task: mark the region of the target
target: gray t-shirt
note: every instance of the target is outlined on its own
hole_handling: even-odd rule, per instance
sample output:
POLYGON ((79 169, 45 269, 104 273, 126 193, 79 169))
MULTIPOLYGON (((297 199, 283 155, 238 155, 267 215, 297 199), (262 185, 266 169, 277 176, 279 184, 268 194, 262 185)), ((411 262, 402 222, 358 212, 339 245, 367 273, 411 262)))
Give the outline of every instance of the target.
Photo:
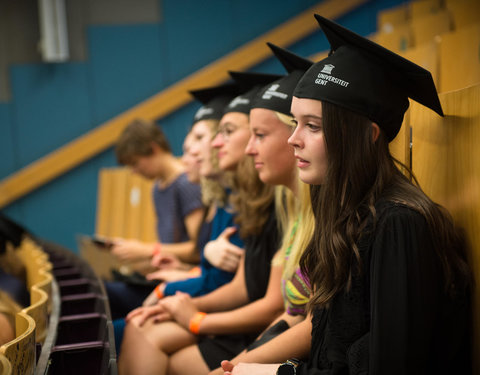
POLYGON ((185 218, 194 210, 202 207, 200 187, 188 181, 186 174, 181 174, 177 179, 164 189, 160 189, 158 184, 154 184, 153 191, 153 198, 157 219, 157 234, 162 243, 171 243, 184 242, 190 240, 185 225, 185 218))

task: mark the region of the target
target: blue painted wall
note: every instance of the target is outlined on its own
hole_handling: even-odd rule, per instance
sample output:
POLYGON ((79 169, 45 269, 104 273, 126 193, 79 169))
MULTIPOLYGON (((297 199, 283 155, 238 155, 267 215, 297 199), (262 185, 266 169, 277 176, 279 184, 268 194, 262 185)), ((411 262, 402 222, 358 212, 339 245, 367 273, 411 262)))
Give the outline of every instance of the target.
MULTIPOLYGON (((75 62, 60 64, 29 64, 10 66, 11 102, 0 103, 0 179, 9 175, 153 95, 172 84, 319 2, 314 0, 262 0, 208 0, 208 4, 194 0, 162 0, 161 5, 163 21, 159 24, 91 26, 86 30, 88 58, 86 62, 75 62)), ((98 170, 116 165, 113 150, 109 149, 80 166, 5 208, 4 212, 39 236, 61 244, 76 252, 75 233, 94 233, 98 170)), ((385 0, 373 0, 338 20, 343 25, 363 35, 368 35, 376 31, 376 15, 379 10, 397 5, 403 1, 385 0)), ((192 103, 160 121, 176 153, 180 154, 183 137, 198 106, 192 103)), ((290 47, 293 51, 305 57, 327 49, 329 44, 319 32, 290 47)), ((281 65, 271 58, 252 70, 282 73, 281 65)))

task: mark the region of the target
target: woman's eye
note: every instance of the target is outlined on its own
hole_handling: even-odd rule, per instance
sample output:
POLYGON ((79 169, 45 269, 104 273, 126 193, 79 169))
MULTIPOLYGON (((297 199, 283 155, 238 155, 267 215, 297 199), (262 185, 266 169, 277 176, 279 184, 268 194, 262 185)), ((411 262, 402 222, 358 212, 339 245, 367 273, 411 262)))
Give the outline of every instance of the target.
POLYGON ((305 126, 310 129, 310 130, 314 132, 322 130, 322 129, 321 125, 311 124, 312 123, 307 123, 305 126))
POLYGON ((265 134, 259 133, 255 133, 255 138, 259 139, 263 139, 264 135, 265 134))

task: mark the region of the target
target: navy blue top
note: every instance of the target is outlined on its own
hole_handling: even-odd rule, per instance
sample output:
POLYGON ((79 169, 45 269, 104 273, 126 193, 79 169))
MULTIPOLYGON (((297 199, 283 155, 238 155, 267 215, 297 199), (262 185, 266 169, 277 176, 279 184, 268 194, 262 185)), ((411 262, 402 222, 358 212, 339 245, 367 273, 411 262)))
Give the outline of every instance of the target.
MULTIPOLYGON (((201 276, 179 281, 167 283, 164 292, 164 296, 174 295, 178 290, 189 294, 194 297, 203 295, 208 293, 227 283, 232 280, 234 273, 221 270, 211 265, 205 257, 202 248, 201 255, 201 276)), ((233 220, 235 215, 227 209, 223 208, 218 208, 213 220, 210 240, 215 240, 223 231, 227 227, 236 226, 233 220)), ((237 246, 243 248, 244 244, 237 231, 230 238, 230 242, 237 246)))

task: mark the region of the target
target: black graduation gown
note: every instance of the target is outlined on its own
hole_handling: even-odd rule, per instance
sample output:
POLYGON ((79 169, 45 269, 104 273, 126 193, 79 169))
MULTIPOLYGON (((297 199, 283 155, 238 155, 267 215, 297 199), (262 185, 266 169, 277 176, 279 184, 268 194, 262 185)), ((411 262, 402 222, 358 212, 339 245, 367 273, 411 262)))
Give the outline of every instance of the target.
MULTIPOLYGON (((252 302, 261 298, 265 295, 268 285, 272 258, 280 246, 281 237, 278 228, 275 212, 275 207, 273 202, 269 209, 270 214, 259 235, 249 237, 245 242, 245 263, 244 268, 246 285, 249 301, 252 302)), ((200 336, 198 346, 203 358, 210 369, 219 368, 221 360, 233 358, 253 342, 260 332, 250 332, 243 334, 220 335, 208 336, 200 336)))
POLYGON ((336 296, 328 309, 314 311, 312 322, 312 347, 309 361, 300 365, 297 370, 298 375, 381 374, 397 375, 428 374, 471 374, 469 334, 470 326, 470 301, 468 293, 452 299, 446 296, 441 268, 433 249, 431 237, 424 217, 417 212, 402 205, 383 201, 376 205, 378 222, 375 228, 370 222, 358 245, 363 263, 363 272, 353 280, 350 290, 336 296))

